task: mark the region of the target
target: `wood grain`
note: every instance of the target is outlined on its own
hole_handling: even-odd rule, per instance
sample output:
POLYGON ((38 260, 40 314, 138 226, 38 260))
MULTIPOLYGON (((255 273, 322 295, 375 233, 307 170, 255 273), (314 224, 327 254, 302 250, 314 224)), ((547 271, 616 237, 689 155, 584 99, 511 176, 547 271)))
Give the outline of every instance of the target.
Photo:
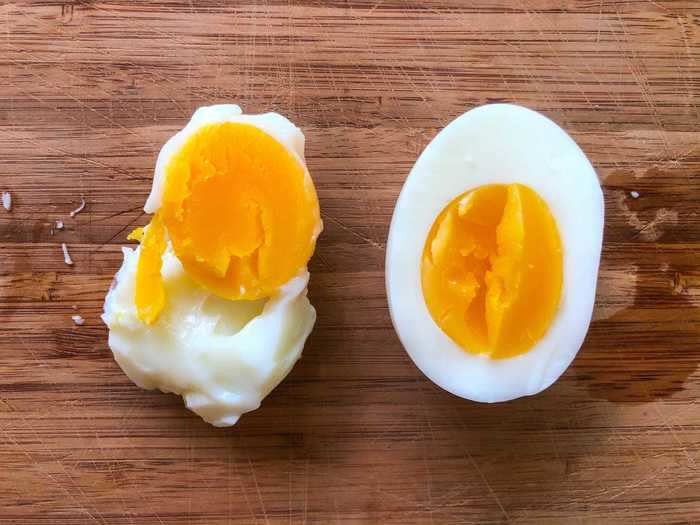
POLYGON ((14 208, 0 215, 0 523, 140 524, 311 523, 700 523, 700 263, 700 23, 698 1, 415 0, 267 2, 171 1, 5 1, 0 10, 0 190, 12 191, 14 208), (383 285, 384 246, 393 203, 416 156, 441 127, 468 108, 490 101, 512 101, 540 110, 564 126, 589 155, 604 184, 607 218, 595 320, 577 360, 557 384, 538 396, 493 407, 458 400, 429 383, 410 362, 391 328, 383 285), (120 248, 130 227, 146 222, 142 209, 158 148, 202 104, 237 101, 248 111, 278 110, 299 124, 307 134, 307 158, 320 195, 326 228, 312 263, 311 297, 319 312, 318 324, 298 366, 262 406, 231 429, 214 429, 184 409, 178 397, 139 390, 119 371, 106 346, 106 331, 99 318, 103 297, 120 262, 120 248), (64 265, 59 243, 67 242, 76 265, 64 265), (88 207, 73 220, 67 216, 83 195, 88 207), (73 304, 87 323, 72 325, 73 304), (67 223, 61 232, 52 227, 59 217, 67 223))

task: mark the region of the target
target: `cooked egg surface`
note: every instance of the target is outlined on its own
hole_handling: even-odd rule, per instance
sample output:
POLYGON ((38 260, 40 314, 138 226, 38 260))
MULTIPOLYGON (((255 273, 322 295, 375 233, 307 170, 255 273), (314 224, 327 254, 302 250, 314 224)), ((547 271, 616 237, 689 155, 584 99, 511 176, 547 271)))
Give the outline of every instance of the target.
POLYGON ((162 249, 143 249, 142 257, 149 260, 139 265, 138 271, 148 272, 144 279, 138 279, 137 295, 144 300, 137 302, 141 319, 148 323, 155 321, 166 299, 162 297, 160 284, 153 283, 154 269, 161 254, 166 232, 178 257, 194 280, 207 289, 229 299, 256 299, 268 296, 305 267, 314 250, 321 223, 318 201, 313 184, 302 159, 267 131, 250 122, 217 119, 214 111, 207 107, 213 119, 199 118, 198 124, 182 137, 175 137, 177 149, 165 147, 162 154, 168 158, 157 164, 157 187, 162 193, 159 199, 148 199, 159 202, 150 236, 144 242, 162 249))
POLYGON ((545 202, 530 188, 519 184, 483 186, 456 198, 442 211, 433 225, 426 241, 422 261, 422 285, 427 307, 437 325, 467 352, 486 354, 493 358, 511 357, 527 350, 544 335, 554 315, 559 302, 562 278, 562 263, 561 244, 555 222, 545 202))
POLYGON ((264 397, 282 380, 298 357, 315 321, 315 311, 305 295, 309 276, 306 267, 322 227, 317 197, 303 158, 304 136, 298 128, 279 114, 243 115, 238 105, 218 105, 198 109, 187 126, 164 145, 157 160, 153 186, 144 210, 155 215, 145 228, 138 228, 128 237, 141 243, 135 252, 126 248, 124 262, 106 299, 104 319, 110 329, 109 342, 118 363, 138 385, 183 395, 188 407, 215 425, 233 425, 242 413, 257 408, 264 397))
POLYGON ((547 118, 531 110, 507 104, 481 106, 462 115, 440 132, 420 156, 404 185, 394 211, 387 247, 386 272, 387 290, 392 320, 402 343, 418 367, 436 384, 463 398, 493 403, 536 393, 550 386, 567 368, 583 342, 591 319, 602 242, 603 200, 598 178, 583 152, 563 130, 547 118))
POLYGON ((242 414, 258 408, 263 398, 286 376, 300 356, 305 342, 314 325, 316 314, 305 294, 309 276, 306 270, 288 282, 270 299, 232 301, 221 298, 199 286, 188 274, 170 246, 165 249, 161 270, 162 282, 168 300, 157 322, 150 326, 140 319, 134 300, 137 270, 143 244, 135 250, 123 248, 124 262, 106 299, 103 319, 109 327, 109 345, 117 362, 132 381, 142 388, 182 394, 187 407, 215 426, 234 425, 242 414))

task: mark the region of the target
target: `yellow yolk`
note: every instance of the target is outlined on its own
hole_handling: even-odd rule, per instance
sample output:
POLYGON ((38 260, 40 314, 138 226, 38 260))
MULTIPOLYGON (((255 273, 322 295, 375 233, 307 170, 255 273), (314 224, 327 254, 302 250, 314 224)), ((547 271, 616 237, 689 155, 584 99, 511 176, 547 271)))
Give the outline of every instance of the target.
POLYGON ((426 241, 421 264, 422 286, 426 304, 434 320, 447 335, 467 352, 485 354, 493 358, 507 358, 526 352, 547 332, 557 310, 561 294, 563 270, 562 248, 557 226, 546 203, 534 190, 521 184, 483 186, 459 196, 446 206, 434 222, 426 241))
POLYGON ((313 253, 321 222, 318 201, 313 184, 303 164, 278 141, 257 127, 248 124, 227 122, 205 126, 192 135, 166 166, 165 187, 161 206, 144 235, 137 274, 136 303, 140 319, 151 325, 166 303, 160 291, 163 287, 150 280, 160 281, 160 259, 163 251, 145 249, 149 238, 158 239, 165 248, 166 231, 175 252, 189 276, 204 288, 223 298, 253 300, 271 296, 305 266, 313 253), (162 221, 164 228, 153 228, 162 221))
POLYGON ((147 324, 152 324, 157 318, 165 303, 165 291, 161 276, 162 255, 166 247, 165 227, 157 214, 146 229, 140 228, 135 229, 127 238, 141 241, 141 254, 138 260, 136 278, 135 302, 139 318, 147 324))

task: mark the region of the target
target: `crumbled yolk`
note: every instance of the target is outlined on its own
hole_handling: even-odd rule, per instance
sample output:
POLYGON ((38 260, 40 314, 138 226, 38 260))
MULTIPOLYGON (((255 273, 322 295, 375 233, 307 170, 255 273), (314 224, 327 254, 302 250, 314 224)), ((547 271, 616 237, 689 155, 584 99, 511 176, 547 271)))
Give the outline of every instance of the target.
POLYGON ((496 358, 508 358, 528 351, 548 330, 559 304, 562 286, 563 264, 562 248, 557 226, 546 203, 534 190, 521 184, 495 185, 483 186, 459 196, 446 206, 434 222, 425 244, 421 267, 423 294, 428 308, 434 320, 444 332, 466 351, 496 358))
POLYGON ((152 324, 157 318, 165 303, 165 291, 161 275, 162 255, 166 247, 165 227, 159 215, 155 215, 147 229, 137 228, 127 238, 141 241, 141 251, 137 266, 135 290, 135 302, 139 318, 147 324, 152 324))
POLYGON ((136 302, 139 318, 150 325, 155 321, 165 304, 160 268, 167 237, 172 243, 173 249, 189 276, 204 288, 223 298, 253 300, 271 296, 305 266, 313 253, 321 222, 318 200, 311 180, 301 162, 274 138, 258 128, 248 124, 227 122, 205 126, 192 135, 166 166, 166 179, 161 206, 143 235, 141 253, 137 271, 136 302))

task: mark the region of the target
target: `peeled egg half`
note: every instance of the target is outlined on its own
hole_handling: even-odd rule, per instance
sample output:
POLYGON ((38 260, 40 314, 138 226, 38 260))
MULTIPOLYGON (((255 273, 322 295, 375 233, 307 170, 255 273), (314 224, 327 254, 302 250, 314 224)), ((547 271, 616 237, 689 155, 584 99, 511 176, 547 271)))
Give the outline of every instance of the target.
POLYGON ((152 189, 144 209, 153 216, 148 226, 135 230, 129 237, 141 241, 137 249, 124 248, 124 261, 107 296, 103 318, 109 329, 109 344, 119 365, 137 385, 182 395, 188 407, 215 426, 233 425, 243 413, 257 408, 262 400, 288 373, 300 354, 317 316, 307 297, 308 263, 322 228, 317 195, 304 161, 304 137, 300 130, 280 114, 244 115, 237 105, 218 105, 197 109, 188 125, 165 144, 158 157, 152 189))
POLYGON ((576 143, 552 121, 532 110, 509 104, 491 104, 471 110, 450 123, 427 146, 407 178, 396 205, 391 224, 386 254, 386 283, 391 316, 401 342, 416 365, 436 384, 459 397, 482 402, 498 402, 538 393, 556 381, 574 359, 587 333, 593 308, 602 241, 604 204, 600 185, 591 164, 576 143))

